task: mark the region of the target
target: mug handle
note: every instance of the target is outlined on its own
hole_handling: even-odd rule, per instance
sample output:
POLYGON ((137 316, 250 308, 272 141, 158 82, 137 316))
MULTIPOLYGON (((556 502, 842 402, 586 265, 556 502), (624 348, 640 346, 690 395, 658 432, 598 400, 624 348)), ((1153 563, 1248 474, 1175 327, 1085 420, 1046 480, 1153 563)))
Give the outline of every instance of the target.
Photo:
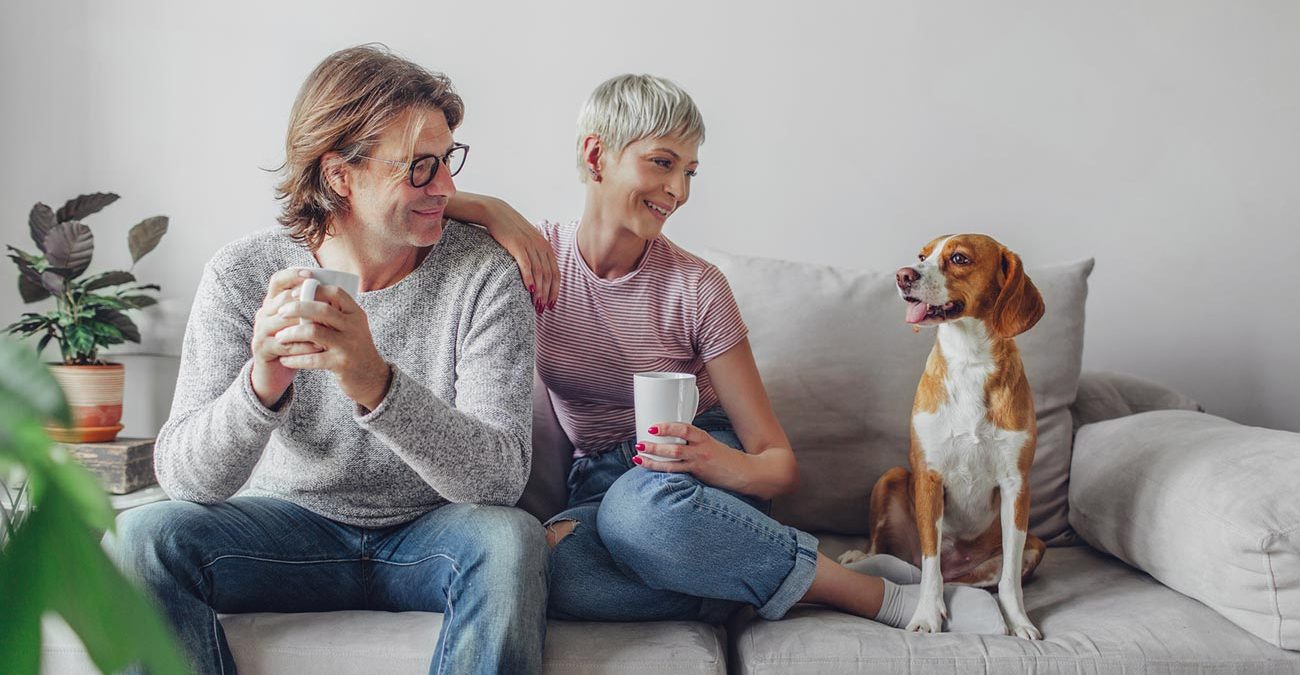
MULTIPOLYGON (((300 300, 304 302, 314 301, 316 292, 321 283, 315 278, 306 278, 300 286, 300 300)), ((312 323, 310 319, 304 318, 300 318, 300 325, 304 325, 312 323)))
POLYGON ((699 403, 699 389, 696 381, 691 384, 690 404, 683 406, 684 410, 680 411, 679 417, 689 424, 693 423, 699 403))

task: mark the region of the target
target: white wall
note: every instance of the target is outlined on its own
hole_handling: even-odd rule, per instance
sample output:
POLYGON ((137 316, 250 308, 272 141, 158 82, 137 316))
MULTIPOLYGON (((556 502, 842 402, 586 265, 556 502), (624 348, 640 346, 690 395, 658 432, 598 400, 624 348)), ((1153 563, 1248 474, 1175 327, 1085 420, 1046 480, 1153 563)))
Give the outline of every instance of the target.
MULTIPOLYGON (((123 238, 129 225, 156 212, 172 216, 172 232, 136 272, 163 285, 169 302, 142 319, 149 339, 140 352, 174 354, 201 265, 221 243, 274 222, 271 168, 279 163, 288 110, 302 79, 323 56, 345 46, 374 40, 453 76, 467 102, 467 119, 457 138, 474 146, 460 188, 505 195, 530 217, 575 218, 581 201, 571 153, 573 120, 586 93, 606 76, 631 70, 675 78, 692 92, 710 124, 692 204, 670 222, 668 234, 686 245, 863 268, 894 269, 931 236, 955 230, 987 231, 1016 249, 1033 265, 1095 256, 1085 367, 1137 372, 1201 399, 1210 411, 1250 424, 1300 430, 1300 324, 1295 307, 1300 271, 1300 4, 1288 0, 1053 3, 1033 2, 685 2, 450 3, 317 1, 294 10, 270 2, 64 2, 6 4, 0 24, 0 109, 5 153, 0 191, 0 241, 28 243, 25 218, 37 199, 56 205, 79 192, 113 190, 124 198, 91 221, 98 236, 97 269, 129 263, 123 238)), ((130 361, 128 433, 151 434, 166 416, 175 358, 136 355, 130 361)), ((10 271, 0 274, 0 320, 20 311, 10 271)))

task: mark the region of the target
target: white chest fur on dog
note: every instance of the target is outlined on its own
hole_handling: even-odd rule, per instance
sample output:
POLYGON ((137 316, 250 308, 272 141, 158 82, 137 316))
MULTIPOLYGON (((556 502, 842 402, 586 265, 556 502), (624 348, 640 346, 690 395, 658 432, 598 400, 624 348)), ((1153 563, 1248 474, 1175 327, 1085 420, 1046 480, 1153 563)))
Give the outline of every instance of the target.
POLYGON ((985 530, 998 515, 997 509, 990 509, 993 493, 1002 482, 1019 477, 1018 461, 1022 450, 1029 437, 1028 432, 1001 429, 989 421, 985 385, 995 368, 990 341, 982 322, 969 319, 960 319, 938 327, 938 344, 946 363, 947 372, 944 382, 947 398, 934 413, 917 412, 912 420, 918 442, 928 467, 942 474, 945 490, 944 535, 960 538, 973 536, 985 530))

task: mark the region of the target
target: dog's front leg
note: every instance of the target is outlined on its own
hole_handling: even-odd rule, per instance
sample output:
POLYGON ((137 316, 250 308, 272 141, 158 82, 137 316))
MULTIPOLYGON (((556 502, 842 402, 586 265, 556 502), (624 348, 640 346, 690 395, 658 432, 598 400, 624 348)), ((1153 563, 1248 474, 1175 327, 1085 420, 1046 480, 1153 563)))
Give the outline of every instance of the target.
POLYGON ((1028 521, 1029 501, 1029 487, 1018 473, 1014 477, 1003 479, 999 484, 1002 495, 1000 512, 1002 535, 1002 571, 998 586, 998 597, 1011 634, 1025 639, 1040 640, 1042 635, 1029 619, 1024 608, 1022 592, 1022 568, 1028 521))
POLYGON ((922 574, 919 604, 907 627, 909 631, 929 633, 941 632, 947 612, 943 597, 943 580, 939 555, 943 532, 944 486, 941 476, 933 470, 923 469, 914 472, 915 516, 922 552, 922 574))

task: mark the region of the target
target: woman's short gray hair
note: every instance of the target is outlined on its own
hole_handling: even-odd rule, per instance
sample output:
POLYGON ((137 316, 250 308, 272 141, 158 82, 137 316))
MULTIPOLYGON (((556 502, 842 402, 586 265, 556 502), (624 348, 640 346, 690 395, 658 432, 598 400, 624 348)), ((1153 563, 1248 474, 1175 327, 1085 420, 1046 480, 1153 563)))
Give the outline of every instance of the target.
POLYGON ((702 116, 692 99, 680 86, 670 80, 650 75, 623 74, 605 81, 594 90, 583 107, 578 120, 578 163, 580 179, 585 182, 588 174, 582 146, 585 138, 590 135, 596 135, 610 152, 616 155, 620 153, 630 144, 642 139, 676 135, 703 143, 705 135, 705 128, 702 116))

